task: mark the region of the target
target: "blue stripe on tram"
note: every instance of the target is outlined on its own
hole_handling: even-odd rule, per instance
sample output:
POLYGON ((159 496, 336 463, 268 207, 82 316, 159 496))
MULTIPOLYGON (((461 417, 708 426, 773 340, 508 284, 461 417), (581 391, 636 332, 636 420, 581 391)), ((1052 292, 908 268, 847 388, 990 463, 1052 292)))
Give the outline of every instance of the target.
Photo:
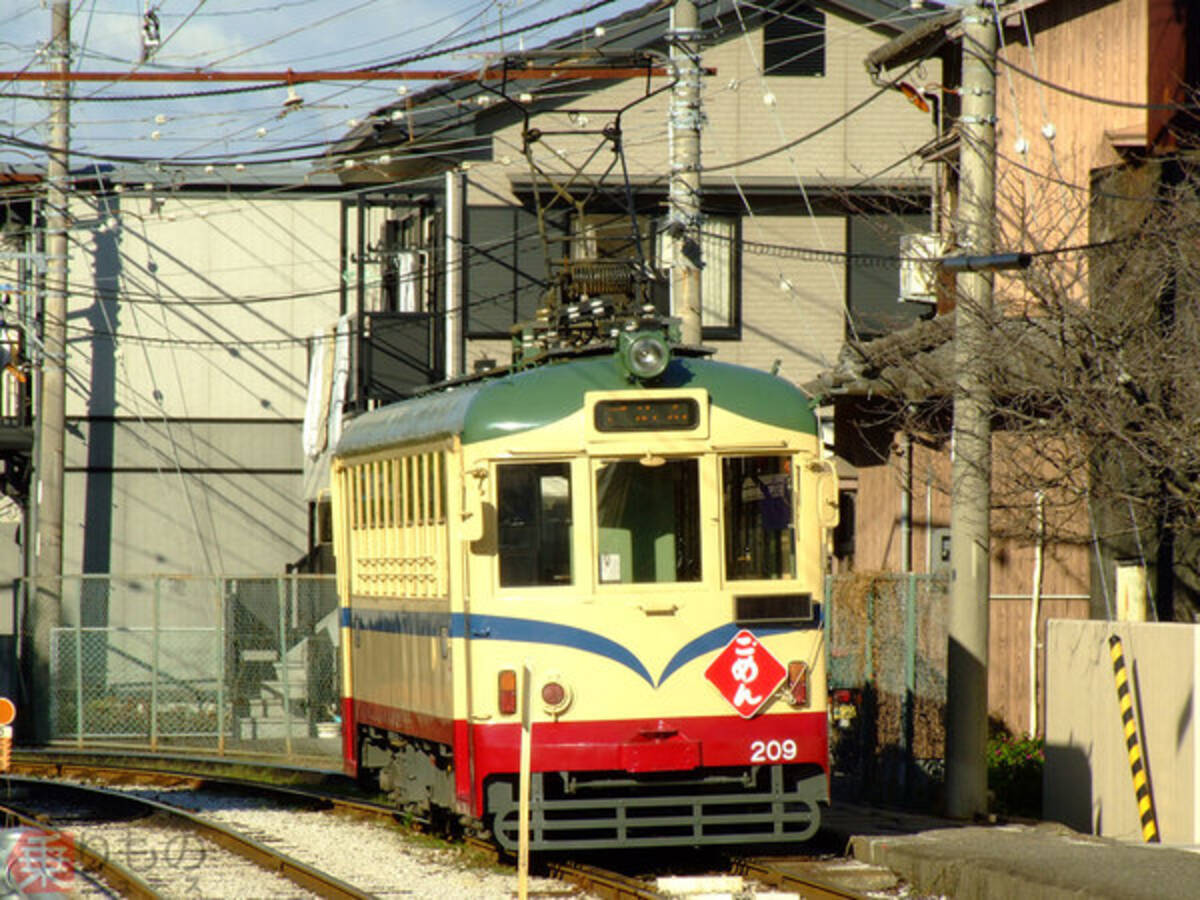
MULTIPOLYGON (((481 639, 564 646, 606 658, 626 667, 652 686, 661 686, 675 671, 701 655, 719 649, 728 643, 742 627, 735 624, 722 625, 689 641, 671 659, 656 682, 644 665, 628 648, 605 636, 577 627, 530 619, 488 615, 471 615, 471 639, 481 639)), ((466 617, 461 613, 377 610, 342 607, 341 626, 357 630, 435 637, 445 630, 452 639, 466 637, 466 617)), ((752 629, 757 636, 797 630, 794 626, 760 626, 752 629)))

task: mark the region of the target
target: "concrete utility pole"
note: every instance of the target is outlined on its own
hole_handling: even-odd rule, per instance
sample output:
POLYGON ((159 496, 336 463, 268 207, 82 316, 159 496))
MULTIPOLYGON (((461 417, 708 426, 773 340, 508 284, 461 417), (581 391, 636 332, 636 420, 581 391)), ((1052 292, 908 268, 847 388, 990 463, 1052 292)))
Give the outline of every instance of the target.
POLYGON ((445 235, 444 348, 444 371, 441 378, 453 378, 465 374, 465 362, 462 351, 463 345, 464 309, 465 297, 463 289, 463 262, 465 258, 466 199, 466 174, 456 169, 445 173, 445 235))
MULTIPOLYGON (((66 330, 68 278, 69 118, 69 82, 51 82, 47 88, 52 107, 46 194, 47 260, 46 288, 43 307, 43 346, 39 377, 38 443, 33 502, 37 505, 36 578, 33 602, 33 685, 49 685, 51 632, 61 621, 63 550, 66 369, 66 330)), ((70 72, 70 23, 69 0, 55 0, 52 9, 51 57, 54 72, 70 72)), ((33 739, 40 744, 50 738, 48 704, 42 702, 34 712, 33 739)))
MULTIPOLYGON (((990 573, 991 406, 986 363, 992 305, 993 276, 990 270, 965 272, 957 277, 951 524, 951 604, 949 624, 946 731, 946 803, 948 815, 965 819, 987 811, 986 758, 988 695, 988 644, 990 573)), ((968 254, 987 256, 994 244, 995 181, 995 62, 998 29, 990 6, 983 0, 963 9, 963 73, 961 129, 961 176, 956 228, 959 245, 968 254)))
POLYGON ((669 38, 671 56, 678 79, 672 93, 669 116, 670 155, 671 159, 669 231, 672 241, 672 304, 674 312, 681 319, 682 343, 692 345, 701 344, 701 281, 702 261, 700 241, 701 210, 700 205, 700 132, 703 121, 701 98, 700 34, 698 13, 693 0, 677 0, 672 10, 669 38))

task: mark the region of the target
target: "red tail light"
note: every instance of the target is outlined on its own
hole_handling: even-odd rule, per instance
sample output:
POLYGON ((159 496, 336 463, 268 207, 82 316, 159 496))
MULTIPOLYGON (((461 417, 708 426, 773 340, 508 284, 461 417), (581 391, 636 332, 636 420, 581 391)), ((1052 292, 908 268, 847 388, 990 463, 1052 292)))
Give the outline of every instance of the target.
POLYGON ((515 714, 517 710, 517 678, 515 670, 508 669, 499 671, 498 680, 498 709, 501 714, 510 715, 515 714))
POLYGON ((802 661, 791 661, 788 665, 788 689, 792 705, 799 707, 807 706, 809 701, 808 694, 808 664, 802 661))

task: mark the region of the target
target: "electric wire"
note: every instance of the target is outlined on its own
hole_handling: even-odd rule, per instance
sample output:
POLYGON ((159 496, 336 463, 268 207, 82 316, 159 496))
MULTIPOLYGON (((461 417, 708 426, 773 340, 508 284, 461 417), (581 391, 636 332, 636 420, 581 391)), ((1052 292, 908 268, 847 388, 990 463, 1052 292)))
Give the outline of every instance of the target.
MULTIPOLYGON (((278 89, 284 85, 281 81, 262 84, 251 84, 228 88, 218 88, 199 91, 159 92, 128 95, 104 96, 92 95, 72 98, 73 102, 135 102, 189 99, 232 95, 278 89)), ((489 35, 445 47, 435 47, 380 62, 346 67, 348 71, 379 71, 396 68, 482 46, 496 40, 495 36, 489 35)), ((509 38, 543 29, 567 19, 603 8, 620 0, 594 0, 590 4, 528 24, 506 30, 502 37, 509 38)), ((10 97, 19 99, 44 100, 44 95, 15 93, 7 91, 0 91, 0 98, 10 97)))

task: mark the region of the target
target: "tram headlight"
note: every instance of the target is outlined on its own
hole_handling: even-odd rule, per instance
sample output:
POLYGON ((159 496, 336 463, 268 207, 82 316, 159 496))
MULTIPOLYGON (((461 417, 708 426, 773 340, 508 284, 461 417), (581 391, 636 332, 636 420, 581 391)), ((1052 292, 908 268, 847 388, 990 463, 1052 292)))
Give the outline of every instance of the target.
POLYGON ((670 352, 667 342, 660 333, 647 331, 629 333, 622 333, 619 340, 619 357, 622 367, 631 375, 639 379, 652 379, 662 374, 670 361, 670 352))
POLYGON ((573 692, 563 679, 557 673, 547 677, 541 688, 541 697, 545 711, 550 714, 556 716, 566 711, 573 699, 573 692))

